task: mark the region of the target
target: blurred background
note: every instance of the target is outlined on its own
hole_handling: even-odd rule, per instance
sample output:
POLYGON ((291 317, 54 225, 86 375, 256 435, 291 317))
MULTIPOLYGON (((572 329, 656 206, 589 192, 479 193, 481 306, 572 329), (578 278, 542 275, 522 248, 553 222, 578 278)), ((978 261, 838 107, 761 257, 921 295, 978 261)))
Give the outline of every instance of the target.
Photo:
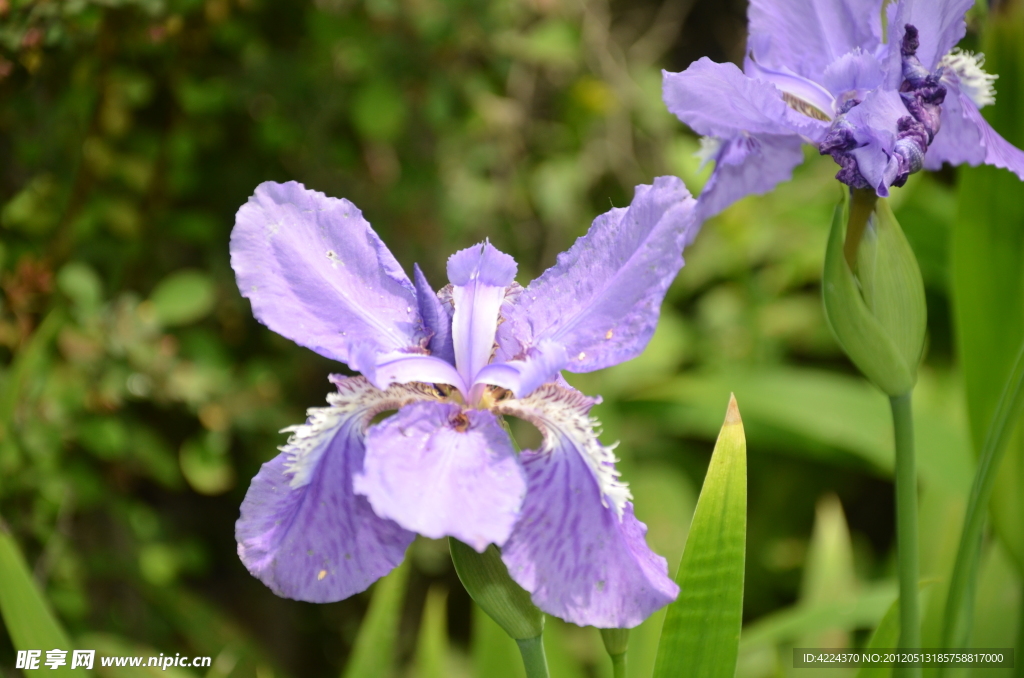
MULTIPOLYGON (((328 374, 345 370, 259 326, 237 290, 227 254, 234 214, 262 180, 295 181, 356 203, 408 271, 418 261, 435 287, 443 285, 446 256, 486 237, 518 260, 521 284, 540 273, 609 207, 628 205, 634 186, 664 174, 678 174, 696 194, 710 171, 699 167, 699 141, 661 104, 661 68, 678 71, 699 57, 741 61, 746 37, 744 0, 0 0, 0 513, 59 618, 79 646, 113 654, 190 654, 216 657, 209 674, 170 669, 164 676, 302 677, 365 675, 514 677, 522 674, 515 644, 474 607, 457 580, 444 543, 418 539, 403 567, 366 593, 336 604, 316 605, 280 599, 247 573, 235 554, 234 522, 250 479, 286 438, 278 432, 324 402, 328 374)), ((840 195, 833 162, 809 150, 806 163, 772 195, 746 199, 703 227, 666 302, 658 332, 642 358, 597 374, 567 376, 576 387, 606 399, 596 410, 607 442, 614 441, 651 544, 676 567, 730 390, 736 392, 749 440, 749 525, 740 678, 789 674, 792 646, 843 647, 863 643, 895 598, 891 426, 886 398, 861 379, 839 350, 822 316, 819 281, 831 212, 840 195)), ((923 268, 929 303, 929 345, 915 400, 921 479, 923 577, 938 582, 950 568, 980 434, 968 417, 953 308, 951 243, 963 202, 964 174, 916 174, 892 201, 923 268)), ((983 557, 974 645, 1014 646, 1024 566, 1019 486, 1012 485, 983 557)), ((553 677, 610 676, 599 633, 550 619, 546 633, 553 677)), ((1007 138, 1023 146, 1024 56, 991 56, 1007 138)), ((662 613, 632 633, 630 676, 650 676, 662 613)), ((1024 204, 1017 180, 979 174, 974 183, 1004 186, 1004 204, 1024 204)), ((935 646, 941 597, 933 594, 925 603, 926 645, 935 646)), ((0 677, 17 676, 10 638, 0 631, 0 677)), ((966 45, 977 46, 985 12, 974 11, 966 45)), ((1002 320, 1017 328, 1021 307, 1013 307, 1002 320)), ((106 676, 149 676, 109 668, 106 676)))

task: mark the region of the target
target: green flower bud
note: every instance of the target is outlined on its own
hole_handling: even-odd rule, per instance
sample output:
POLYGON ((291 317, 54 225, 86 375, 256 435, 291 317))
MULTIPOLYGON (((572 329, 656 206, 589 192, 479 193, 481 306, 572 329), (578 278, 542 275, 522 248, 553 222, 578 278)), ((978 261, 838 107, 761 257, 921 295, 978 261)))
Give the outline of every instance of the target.
POLYGON ((479 607, 500 625, 510 637, 518 641, 540 637, 543 631, 544 615, 532 602, 529 594, 511 579, 496 546, 490 544, 483 553, 478 553, 472 547, 449 537, 449 546, 455 568, 464 587, 479 607))
POLYGON ((926 325, 926 307, 923 280, 914 254, 886 200, 875 198, 874 193, 854 191, 852 198, 848 195, 836 209, 826 253, 823 280, 823 300, 827 318, 835 336, 853 363, 887 395, 896 396, 908 393, 916 383, 917 371, 924 345, 926 325))

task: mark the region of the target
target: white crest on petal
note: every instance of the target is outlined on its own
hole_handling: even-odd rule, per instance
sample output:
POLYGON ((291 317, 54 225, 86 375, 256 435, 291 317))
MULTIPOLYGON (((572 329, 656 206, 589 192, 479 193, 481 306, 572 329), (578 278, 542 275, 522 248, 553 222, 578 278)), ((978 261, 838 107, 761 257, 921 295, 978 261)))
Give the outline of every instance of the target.
POLYGON ((515 416, 534 424, 544 434, 540 453, 551 454, 567 445, 579 452, 588 465, 601 492, 602 504, 607 508, 610 504, 621 520, 625 504, 633 499, 628 486, 621 478, 615 464, 618 460, 613 452, 618 443, 608 446, 602 445, 599 439, 598 421, 589 415, 591 408, 600 402, 600 398, 591 398, 573 389, 550 383, 541 386, 523 399, 508 399, 497 402, 493 409, 497 413, 515 416))
POLYGON ((280 431, 292 433, 285 445, 278 448, 289 456, 284 470, 291 475, 290 486, 297 489, 308 484, 320 459, 338 430, 351 419, 357 419, 361 428, 365 429, 374 416, 385 411, 398 408, 418 400, 435 400, 440 398, 433 388, 419 383, 395 384, 384 390, 377 389, 364 377, 340 377, 332 375, 331 380, 339 390, 327 396, 328 407, 308 408, 306 423, 285 428, 280 431))
POLYGON ((956 73, 960 90, 970 98, 980 110, 983 106, 995 104, 996 91, 993 82, 1000 76, 983 71, 985 56, 981 53, 976 54, 955 48, 941 60, 939 67, 956 73))
POLYGON ((716 160, 719 152, 723 144, 723 140, 717 137, 703 136, 699 138, 700 145, 700 149, 694 153, 694 156, 701 160, 698 171, 703 170, 706 165, 713 160, 716 160))

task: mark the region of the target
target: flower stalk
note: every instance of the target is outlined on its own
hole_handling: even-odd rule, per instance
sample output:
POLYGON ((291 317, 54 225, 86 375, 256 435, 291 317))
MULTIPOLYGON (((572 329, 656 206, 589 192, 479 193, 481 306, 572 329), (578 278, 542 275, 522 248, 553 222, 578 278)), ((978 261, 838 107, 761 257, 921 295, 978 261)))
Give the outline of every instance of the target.
POLYGON ((601 635, 607 652, 611 660, 613 669, 613 678, 625 678, 626 672, 626 654, 628 647, 629 629, 616 629, 601 629, 601 635))
MULTIPOLYGON (((900 597, 900 649, 920 648, 920 619, 918 595, 919 564, 916 472, 911 397, 909 393, 890 398, 894 426, 896 455, 896 480, 895 485, 897 520, 897 550, 900 597)), ((916 678, 921 675, 921 667, 905 666, 901 668, 904 678, 916 678)))

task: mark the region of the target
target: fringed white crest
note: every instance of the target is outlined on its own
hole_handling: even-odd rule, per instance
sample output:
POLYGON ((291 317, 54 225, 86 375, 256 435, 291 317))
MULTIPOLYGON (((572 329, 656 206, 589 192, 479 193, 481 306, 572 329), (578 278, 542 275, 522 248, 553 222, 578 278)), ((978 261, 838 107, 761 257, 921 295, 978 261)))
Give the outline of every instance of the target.
POLYGON ((307 420, 304 424, 287 427, 281 431, 291 433, 287 443, 278 448, 289 456, 284 470, 291 475, 290 486, 297 489, 308 484, 319 461, 329 444, 341 427, 353 419, 357 419, 362 429, 366 428, 373 417, 382 412, 399 408, 412 402, 423 400, 438 400, 439 396, 433 388, 419 383, 395 384, 384 390, 377 389, 365 377, 345 377, 332 375, 331 380, 338 388, 337 392, 328 394, 327 398, 328 406, 307 409, 307 420))
POLYGON ((702 171, 708 163, 717 159, 718 154, 723 144, 722 139, 708 136, 703 136, 699 138, 700 149, 694 153, 694 156, 701 160, 698 171, 702 171))
POLYGON ((976 54, 955 48, 941 60, 940 67, 955 73, 959 82, 959 89, 970 98, 980 110, 983 106, 995 104, 996 91, 993 82, 1000 76, 983 71, 985 56, 981 53, 976 54))
POLYGON ((601 493, 602 505, 613 507, 621 521, 625 506, 632 498, 628 485, 620 479, 620 473, 614 466, 618 460, 614 454, 617 442, 609 446, 602 445, 599 439, 598 421, 589 415, 591 408, 600 402, 600 398, 591 398, 575 390, 549 383, 541 386, 525 398, 500 400, 495 405, 492 411, 521 418, 535 425, 543 433, 543 443, 539 452, 550 454, 558 448, 561 438, 582 455, 593 475, 601 493))

